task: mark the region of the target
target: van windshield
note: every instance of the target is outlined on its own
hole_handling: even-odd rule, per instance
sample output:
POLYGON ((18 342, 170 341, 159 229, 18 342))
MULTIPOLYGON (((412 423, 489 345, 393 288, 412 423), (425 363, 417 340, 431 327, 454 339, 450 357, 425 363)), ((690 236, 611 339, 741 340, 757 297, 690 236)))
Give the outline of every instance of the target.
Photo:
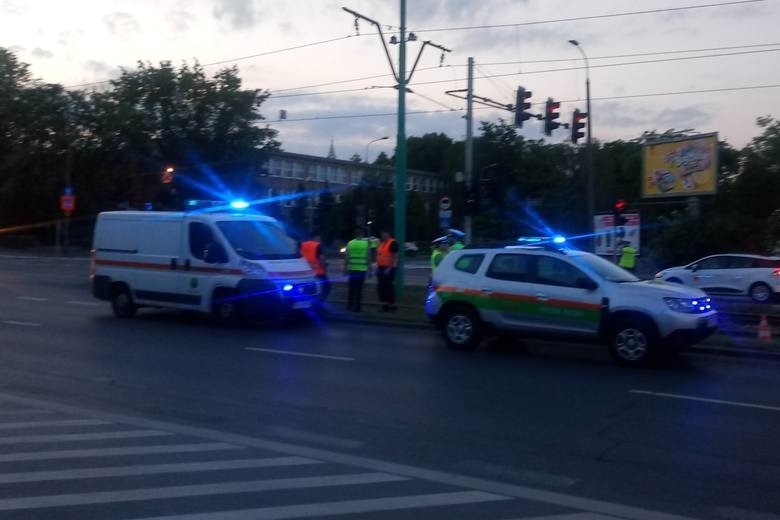
POLYGON ((217 226, 231 246, 241 257, 251 260, 291 259, 300 257, 297 245, 294 239, 288 236, 281 226, 276 223, 247 220, 218 221, 217 226))

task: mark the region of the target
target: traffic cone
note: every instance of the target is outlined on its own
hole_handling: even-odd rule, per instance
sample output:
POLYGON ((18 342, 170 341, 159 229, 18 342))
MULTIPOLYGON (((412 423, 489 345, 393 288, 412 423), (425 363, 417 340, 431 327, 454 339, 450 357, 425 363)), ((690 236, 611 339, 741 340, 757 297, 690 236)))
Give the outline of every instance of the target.
POLYGON ((758 340, 765 342, 772 342, 772 337, 771 332, 766 315, 762 315, 758 329, 758 340))

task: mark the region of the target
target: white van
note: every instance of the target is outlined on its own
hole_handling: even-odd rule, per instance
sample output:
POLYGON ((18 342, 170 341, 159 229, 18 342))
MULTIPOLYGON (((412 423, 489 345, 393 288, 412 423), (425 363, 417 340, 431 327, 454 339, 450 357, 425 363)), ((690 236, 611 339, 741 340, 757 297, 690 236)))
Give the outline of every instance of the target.
POLYGON ((265 317, 287 313, 296 309, 307 309, 317 304, 320 288, 308 263, 300 256, 296 241, 289 236, 278 221, 270 217, 256 214, 193 212, 114 211, 99 213, 94 233, 91 276, 93 293, 96 298, 110 301, 117 317, 132 317, 140 306, 162 307, 211 312, 221 321, 229 323, 252 317, 265 317))

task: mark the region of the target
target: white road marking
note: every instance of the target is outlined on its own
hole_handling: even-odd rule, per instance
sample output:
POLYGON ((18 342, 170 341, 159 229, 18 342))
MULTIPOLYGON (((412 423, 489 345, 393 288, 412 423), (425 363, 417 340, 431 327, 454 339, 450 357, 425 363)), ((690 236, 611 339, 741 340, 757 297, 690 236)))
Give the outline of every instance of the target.
MULTIPOLYGON (((214 441, 228 449, 242 447, 260 449, 360 468, 364 470, 387 473, 474 490, 462 495, 473 497, 488 494, 499 499, 507 497, 523 499, 583 511, 618 517, 624 520, 693 520, 688 517, 568 494, 542 490, 456 474, 336 452, 225 432, 201 427, 191 427, 155 420, 103 412, 0 392, 0 400, 19 405, 44 408, 71 415, 84 415, 143 428, 164 430, 214 441)), ((205 513, 201 516, 158 518, 154 520, 259 520, 271 518, 290 518, 290 516, 259 516, 250 512, 245 516, 218 516, 214 513, 205 513)), ((311 507, 309 516, 321 516, 326 504, 316 504, 311 507)), ((37 460, 15 456, 14 460, 37 460)), ((0 454, 0 463, 8 457, 0 454)), ((37 453, 39 459, 50 458, 37 453)), ((169 445, 161 448, 173 451, 169 445)), ((93 453, 83 456, 101 456, 93 453)), ((282 513, 290 509, 281 507, 282 513)), ((390 500, 399 500, 404 497, 398 497, 390 500)), ((71 453, 70 457, 81 457, 71 453)))
POLYGON ((42 325, 41 323, 29 322, 10 320, 3 320, 4 324, 21 326, 34 327, 38 327, 42 325))
POLYGON ((11 429, 18 429, 65 426, 94 426, 107 425, 112 423, 103 420, 95 419, 70 419, 66 420, 31 421, 21 422, 16 422, 0 423, 0 430, 11 429))
POLYGON ((291 351, 272 349, 268 349, 252 347, 246 347, 245 350, 261 352, 296 356, 317 358, 344 361, 354 361, 354 358, 348 357, 337 356, 317 354, 305 353, 291 351))
POLYGON ((276 427, 265 430, 272 435, 286 437, 292 439, 309 442, 336 446, 342 448, 348 448, 352 449, 361 447, 365 444, 360 441, 312 433, 285 427, 276 427))
POLYGON ((621 520, 616 517, 590 513, 574 513, 572 514, 565 514, 546 516, 527 517, 514 519, 515 520, 621 520))
POLYGON ((534 485, 538 485, 547 488, 555 488, 562 489, 572 487, 578 483, 578 479, 567 476, 529 470, 501 465, 478 460, 466 460, 455 465, 455 469, 470 473, 487 474, 498 478, 501 480, 514 480, 525 484, 534 485))
POLYGON ((146 518, 143 520, 281 520, 299 518, 315 518, 330 516, 430 507, 445 506, 503 500, 507 500, 511 498, 478 491, 462 491, 456 492, 369 499, 304 504, 231 511, 162 516, 146 518))
POLYGON ((145 438, 175 435, 173 433, 153 430, 135 430, 133 431, 126 431, 83 433, 59 434, 6 436, 0 436, 0 445, 24 443, 63 442, 68 442, 98 440, 145 438))
POLYGON ((19 409, 17 410, 4 410, 0 411, 0 417, 5 416, 30 415, 42 415, 46 414, 49 415, 56 413, 56 412, 48 410, 32 409, 19 409))
POLYGON ((51 299, 47 298, 41 297, 23 296, 19 296, 21 297, 17 297, 17 299, 21 300, 39 302, 49 301, 51 299))
POLYGON ((713 399, 677 394, 666 393, 632 389, 630 393, 655 396, 658 397, 664 397, 684 400, 688 400, 741 407, 752 408, 774 411, 780 411, 780 407, 760 404, 723 400, 713 399))
POLYGON ((96 302, 82 301, 68 301, 65 303, 73 305, 90 306, 100 306, 104 305, 104 304, 96 302))
POLYGON ((50 507, 57 507, 122 502, 156 500, 173 498, 196 497, 235 493, 248 493, 279 490, 314 488, 336 486, 359 485, 409 480, 404 477, 380 473, 360 473, 355 474, 289 478, 236 482, 219 482, 204 484, 109 491, 86 493, 64 494, 0 499, 0 510, 36 509, 50 507))
POLYGON ((0 462, 9 462, 43 460, 55 460, 91 457, 123 456, 134 455, 180 453, 198 453, 206 451, 216 451, 242 449, 242 446, 220 442, 211 442, 180 445, 137 446, 118 448, 99 448, 68 450, 0 454, 0 462))
POLYGON ((181 463, 146 465, 88 468, 74 468, 63 470, 40 471, 0 474, 0 484, 28 482, 100 478, 127 476, 155 475, 171 473, 187 473, 254 468, 279 467, 319 464, 323 462, 301 457, 272 457, 270 458, 230 460, 221 460, 205 462, 181 463))

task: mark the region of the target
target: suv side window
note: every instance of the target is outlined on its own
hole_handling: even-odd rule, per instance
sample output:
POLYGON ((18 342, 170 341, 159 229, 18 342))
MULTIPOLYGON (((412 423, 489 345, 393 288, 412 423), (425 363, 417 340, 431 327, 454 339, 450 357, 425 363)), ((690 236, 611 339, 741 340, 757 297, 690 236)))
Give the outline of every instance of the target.
POLYGON ((707 269, 725 269, 727 264, 726 257, 722 256, 716 256, 714 257, 706 258, 698 263, 698 270, 707 269))
POLYGON ((522 254, 497 254, 493 259, 487 271, 486 276, 490 278, 519 282, 523 282, 530 281, 530 265, 531 256, 522 254))
POLYGON ((201 260, 205 260, 204 255, 205 251, 216 242, 214 236, 212 229, 208 225, 198 222, 191 222, 189 225, 189 241, 190 251, 193 257, 201 260))
POLYGON ((454 266, 456 270, 466 272, 472 274, 476 273, 482 263, 484 259, 485 254, 468 254, 460 257, 456 262, 454 266))
POLYGON ((765 268, 780 268, 780 261, 769 259, 756 259, 756 267, 765 268))
POLYGON ((760 260, 748 257, 731 256, 733 257, 728 257, 728 268, 733 269, 753 268, 760 266, 760 260))
POLYGON ((558 258, 547 256, 539 256, 537 262, 537 276, 536 283, 541 284, 568 287, 580 287, 580 280, 589 278, 584 273, 574 266, 558 258))

